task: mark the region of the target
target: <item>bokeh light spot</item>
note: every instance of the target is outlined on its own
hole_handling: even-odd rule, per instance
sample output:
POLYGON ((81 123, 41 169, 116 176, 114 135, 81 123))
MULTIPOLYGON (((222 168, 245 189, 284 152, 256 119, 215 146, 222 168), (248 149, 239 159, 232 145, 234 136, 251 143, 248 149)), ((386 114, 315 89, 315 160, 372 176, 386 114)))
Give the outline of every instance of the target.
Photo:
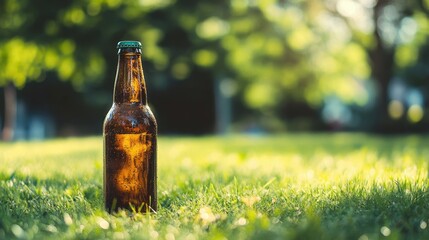
POLYGON ((401 102, 397 100, 394 100, 390 102, 388 108, 389 116, 394 119, 398 119, 403 115, 404 111, 404 107, 402 103, 403 102, 401 102))
POLYGON ((185 79, 189 74, 190 70, 188 64, 187 64, 183 62, 178 62, 173 65, 171 70, 173 75, 176 79, 181 80, 185 79))
POLYGON ((216 61, 217 59, 217 55, 215 52, 207 50, 199 50, 194 54, 193 59, 196 64, 205 67, 209 67, 213 65, 216 61))
POLYGON ((246 91, 244 96, 245 100, 249 105, 251 107, 256 109, 261 108, 272 106, 274 105, 277 100, 277 90, 274 86, 267 84, 263 82, 259 82, 261 83, 257 83, 250 85, 250 86, 246 91))
POLYGON ((408 112, 408 118, 412 123, 416 123, 422 120, 424 113, 423 108, 419 105, 413 105, 409 107, 408 112))
POLYGON ((387 237, 388 236, 391 234, 391 231, 388 227, 384 226, 382 227, 381 227, 380 231, 382 235, 387 237))
POLYGON ((228 33, 229 29, 229 24, 221 19, 215 17, 211 17, 209 18, 198 25, 197 24, 196 31, 197 35, 202 38, 207 39, 215 39, 220 37, 228 33))
POLYGON ((427 227, 427 222, 422 220, 420 223, 420 228, 422 229, 426 229, 427 227))

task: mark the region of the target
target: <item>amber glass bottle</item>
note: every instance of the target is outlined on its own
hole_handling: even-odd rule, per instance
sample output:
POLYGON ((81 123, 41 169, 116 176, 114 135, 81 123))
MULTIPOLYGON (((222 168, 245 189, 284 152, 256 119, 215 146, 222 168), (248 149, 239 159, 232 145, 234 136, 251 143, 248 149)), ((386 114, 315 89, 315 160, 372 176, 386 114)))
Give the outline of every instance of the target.
POLYGON ((104 166, 103 180, 105 208, 111 213, 120 209, 134 209, 141 212, 156 212, 157 208, 157 131, 157 124, 155 118, 147 104, 146 89, 141 59, 141 43, 136 41, 122 41, 117 44, 118 52, 118 61, 114 91, 113 104, 104 121, 103 131, 104 143, 104 166))

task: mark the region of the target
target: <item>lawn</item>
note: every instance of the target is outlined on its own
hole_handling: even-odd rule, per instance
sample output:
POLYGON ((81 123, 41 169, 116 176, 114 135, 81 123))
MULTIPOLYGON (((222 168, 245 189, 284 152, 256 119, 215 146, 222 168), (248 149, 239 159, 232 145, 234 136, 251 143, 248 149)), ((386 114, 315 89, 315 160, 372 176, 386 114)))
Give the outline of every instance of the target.
POLYGON ((146 215, 121 212, 111 216, 103 210, 102 193, 102 137, 63 139, 35 142, 0 143, 0 239, 191 239, 425 239, 429 239, 429 183, 428 178, 429 136, 380 136, 360 134, 291 134, 271 136, 190 137, 160 137, 158 152, 158 184, 159 210, 156 215, 146 215))

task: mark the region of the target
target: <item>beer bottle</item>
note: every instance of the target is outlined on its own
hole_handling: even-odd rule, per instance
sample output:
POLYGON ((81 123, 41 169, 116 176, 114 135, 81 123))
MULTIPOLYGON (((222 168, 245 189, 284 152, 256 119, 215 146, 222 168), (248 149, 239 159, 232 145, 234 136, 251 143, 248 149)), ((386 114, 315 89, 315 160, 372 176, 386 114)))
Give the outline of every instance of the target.
POLYGON ((117 44, 118 54, 118 61, 114 89, 113 104, 105 119, 103 128, 104 148, 103 182, 105 207, 110 213, 121 209, 136 210, 142 212, 157 212, 157 159, 156 155, 157 143, 157 124, 154 116, 147 104, 146 88, 141 59, 141 43, 137 41, 121 41, 117 44))

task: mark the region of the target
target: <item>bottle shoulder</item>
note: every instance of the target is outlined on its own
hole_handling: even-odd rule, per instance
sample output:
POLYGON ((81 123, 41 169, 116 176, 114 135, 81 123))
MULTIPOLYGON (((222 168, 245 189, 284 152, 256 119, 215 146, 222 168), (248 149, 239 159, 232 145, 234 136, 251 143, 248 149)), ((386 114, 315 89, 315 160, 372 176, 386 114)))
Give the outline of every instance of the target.
POLYGON ((149 107, 141 104, 113 104, 111 108, 107 114, 105 119, 103 128, 104 132, 125 133, 132 133, 149 132, 156 133, 157 127, 156 120, 149 107))

